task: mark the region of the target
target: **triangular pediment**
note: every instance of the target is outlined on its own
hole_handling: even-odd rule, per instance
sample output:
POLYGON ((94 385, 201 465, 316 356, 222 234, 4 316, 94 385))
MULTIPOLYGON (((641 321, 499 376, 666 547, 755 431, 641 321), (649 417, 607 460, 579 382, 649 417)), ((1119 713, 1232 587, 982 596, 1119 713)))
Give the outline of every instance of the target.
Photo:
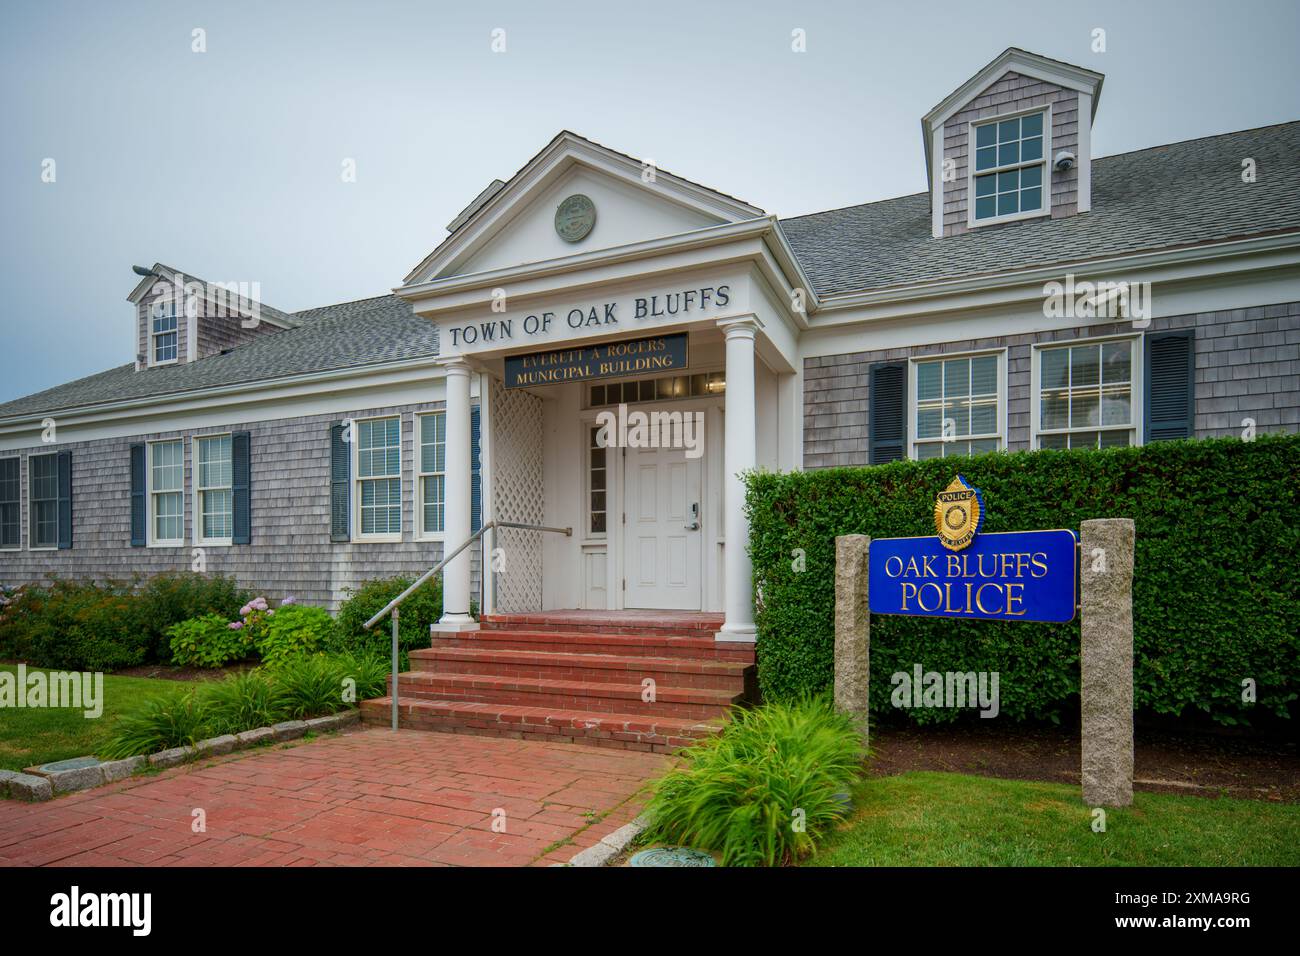
POLYGON ((405 280, 411 285, 449 276, 488 272, 626 246, 762 216, 764 211, 734 198, 666 172, 571 133, 562 133, 502 187, 488 188, 453 222, 454 230, 405 280), (557 213, 564 206, 564 229, 557 228, 557 213))

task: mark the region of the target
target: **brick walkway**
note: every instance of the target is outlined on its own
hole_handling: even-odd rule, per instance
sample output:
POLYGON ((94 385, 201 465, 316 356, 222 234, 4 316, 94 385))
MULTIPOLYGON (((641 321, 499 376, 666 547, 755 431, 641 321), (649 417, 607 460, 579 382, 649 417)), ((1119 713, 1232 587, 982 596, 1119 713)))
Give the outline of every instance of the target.
POLYGON ((661 755, 576 745, 436 733, 371 729, 286 747, 215 759, 35 805, 0 799, 0 865, 120 866, 125 865, 228 866, 390 865, 543 865, 564 861, 635 817, 641 800, 628 799, 669 764, 661 755), (206 812, 206 833, 191 832, 196 807, 206 812), (493 810, 505 810, 505 833, 493 832, 493 810))

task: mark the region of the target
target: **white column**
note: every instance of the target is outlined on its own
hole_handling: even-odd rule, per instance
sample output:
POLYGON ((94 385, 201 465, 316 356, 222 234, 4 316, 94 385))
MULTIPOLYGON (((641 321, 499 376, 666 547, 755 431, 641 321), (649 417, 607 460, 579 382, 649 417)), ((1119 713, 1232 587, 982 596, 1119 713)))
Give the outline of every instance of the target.
POLYGON ((744 511, 745 487, 740 474, 756 466, 755 336, 759 324, 751 318, 728 321, 723 326, 726 342, 725 439, 724 447, 725 511, 724 587, 725 623, 716 638, 722 641, 754 641, 756 637, 752 599, 752 568, 748 551, 749 527, 744 511))
MULTIPOLYGON (((464 543, 471 533, 471 426, 470 367, 462 360, 451 360, 444 365, 446 376, 446 433, 444 555, 464 543)), ((478 625, 469 614, 471 591, 471 549, 467 548, 445 567, 442 573, 444 612, 434 630, 441 631, 461 631, 477 629, 478 625)))

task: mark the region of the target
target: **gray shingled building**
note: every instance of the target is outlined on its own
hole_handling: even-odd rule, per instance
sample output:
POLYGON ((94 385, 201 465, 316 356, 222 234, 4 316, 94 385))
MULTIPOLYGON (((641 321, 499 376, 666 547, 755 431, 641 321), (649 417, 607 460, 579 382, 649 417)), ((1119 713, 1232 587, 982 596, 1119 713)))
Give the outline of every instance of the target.
POLYGON ((253 589, 334 607, 348 587, 375 576, 423 571, 489 519, 574 528, 573 536, 503 530, 491 542, 507 559, 483 583, 477 547, 447 568, 447 626, 472 627, 468 610, 647 609, 723 612, 722 639, 753 639, 739 473, 748 468, 810 468, 1045 448, 1109 447, 1170 439, 1300 430, 1300 121, 1093 159, 1090 143, 1103 77, 1090 71, 1012 48, 939 103, 922 121, 929 189, 924 193, 788 219, 670 173, 564 131, 514 175, 483 190, 392 294, 289 314, 252 300, 231 305, 218 286, 159 263, 143 272, 129 296, 138 321, 132 362, 0 406, 0 584, 59 576, 107 578, 189 567, 233 574, 253 589), (698 448, 605 448, 595 439, 602 414, 619 409, 697 414, 702 430, 698 448))

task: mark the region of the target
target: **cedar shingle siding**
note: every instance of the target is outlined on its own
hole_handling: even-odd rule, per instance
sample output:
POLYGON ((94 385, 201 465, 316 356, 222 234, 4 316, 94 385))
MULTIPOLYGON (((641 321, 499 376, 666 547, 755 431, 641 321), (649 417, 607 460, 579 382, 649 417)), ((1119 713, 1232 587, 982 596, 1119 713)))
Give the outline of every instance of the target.
MULTIPOLYGON (((1300 301, 1263 307, 1200 313, 1153 319, 1147 333, 1195 328, 1194 422, 1195 438, 1241 436, 1244 418, 1252 418, 1260 432, 1300 432, 1300 301)), ((804 466, 810 468, 869 464, 868 373, 873 364, 972 351, 1007 348, 1007 450, 1028 450, 1030 437, 1031 347, 1035 344, 1134 332, 1132 323, 1116 322, 1079 328, 808 358, 804 364, 804 466)))
MULTIPOLYGON (((56 575, 68 579, 129 579, 132 575, 191 569, 193 558, 193 469, 191 436, 229 431, 250 432, 252 537, 250 545, 203 546, 208 572, 235 575, 241 584, 276 598, 294 594, 300 601, 335 608, 346 588, 372 578, 423 573, 441 558, 442 544, 413 541, 413 414, 443 407, 437 404, 383 408, 254 423, 232 422, 229 428, 147 434, 84 442, 60 442, 57 449, 71 451, 74 501, 71 550, 6 552, 0 559, 0 583, 11 586, 56 575), (399 543, 330 543, 330 423, 340 418, 391 415, 402 416, 403 541, 399 543), (185 438, 185 546, 131 548, 130 446, 137 443, 175 437, 185 438)), ((47 453, 50 445, 21 450, 23 535, 26 546, 28 454, 47 453)), ((478 553, 473 553, 475 595, 478 587, 478 553)))

